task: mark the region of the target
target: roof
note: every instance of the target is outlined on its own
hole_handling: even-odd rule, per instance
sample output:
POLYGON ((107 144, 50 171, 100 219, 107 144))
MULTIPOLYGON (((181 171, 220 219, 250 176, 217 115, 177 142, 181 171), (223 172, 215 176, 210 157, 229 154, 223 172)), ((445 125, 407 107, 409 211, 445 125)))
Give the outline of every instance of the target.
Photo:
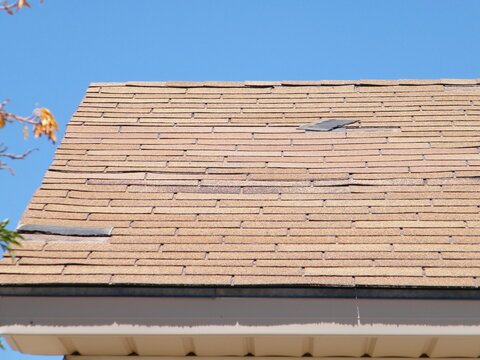
POLYGON ((112 228, 112 235, 90 236, 36 233, 25 235, 24 247, 17 250, 14 265, 9 257, 0 261, 0 283, 7 285, 57 284, 245 286, 280 285, 340 287, 450 287, 477 288, 480 271, 480 227, 478 186, 480 182, 480 80, 364 80, 358 81, 218 82, 166 82, 93 83, 73 116, 53 162, 21 219, 21 224, 112 228), (324 119, 348 119, 356 122, 329 131, 305 131, 297 127, 324 119))

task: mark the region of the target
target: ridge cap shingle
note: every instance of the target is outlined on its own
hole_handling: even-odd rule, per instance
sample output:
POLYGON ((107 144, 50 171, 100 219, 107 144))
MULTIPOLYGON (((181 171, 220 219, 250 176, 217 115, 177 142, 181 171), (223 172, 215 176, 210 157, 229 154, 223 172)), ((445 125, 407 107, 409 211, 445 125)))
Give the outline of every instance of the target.
POLYGON ((104 87, 113 86, 142 87, 179 87, 184 88, 207 87, 262 87, 285 86, 340 86, 344 85, 367 86, 406 86, 449 85, 461 85, 470 86, 480 84, 480 79, 363 79, 359 80, 320 80, 316 81, 302 80, 268 81, 157 81, 138 81, 116 82, 91 82, 88 87, 96 87, 100 86, 104 87))

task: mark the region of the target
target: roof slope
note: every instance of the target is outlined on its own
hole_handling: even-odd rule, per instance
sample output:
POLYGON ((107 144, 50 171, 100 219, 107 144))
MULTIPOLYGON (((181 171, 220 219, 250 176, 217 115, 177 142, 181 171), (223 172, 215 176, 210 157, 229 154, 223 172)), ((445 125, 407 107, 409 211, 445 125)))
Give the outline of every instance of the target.
POLYGON ((247 285, 290 284, 341 286, 446 286, 476 287, 480 269, 480 191, 480 88, 478 80, 401 80, 393 81, 254 82, 236 83, 211 82, 129 83, 92 83, 68 126, 67 132, 40 189, 35 193, 20 223, 71 226, 113 227, 112 237, 83 237, 37 234, 26 235, 25 247, 18 250, 14 266, 7 257, 0 262, 0 284, 46 283, 247 285), (307 132, 296 127, 326 118, 359 120, 330 132, 307 132))

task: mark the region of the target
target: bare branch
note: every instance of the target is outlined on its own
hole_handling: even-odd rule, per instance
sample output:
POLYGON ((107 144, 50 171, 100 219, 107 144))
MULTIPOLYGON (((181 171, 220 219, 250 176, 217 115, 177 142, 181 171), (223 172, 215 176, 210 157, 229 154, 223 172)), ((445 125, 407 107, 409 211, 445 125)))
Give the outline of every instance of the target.
MULTIPOLYGON (((24 139, 28 139, 28 128, 26 124, 33 125, 33 133, 35 137, 39 137, 45 134, 54 144, 56 141, 56 133, 58 130, 58 125, 52 113, 47 108, 36 108, 31 115, 27 117, 22 117, 6 111, 4 108, 8 104, 9 100, 6 100, 0 103, 0 128, 2 128, 8 123, 15 123, 13 122, 23 123, 23 133, 24 139)), ((0 157, 7 158, 13 160, 23 159, 29 155, 32 151, 39 150, 37 149, 32 149, 21 155, 7 153, 7 147, 2 143, 0 143, 0 157)), ((13 175, 13 170, 7 166, 5 162, 0 161, 0 170, 5 169, 9 170, 13 175)))
MULTIPOLYGON (((31 149, 21 155, 17 155, 5 152, 9 149, 7 147, 2 144, 4 143, 0 143, 0 157, 5 157, 14 160, 24 159, 25 158, 34 151, 38 150, 38 148, 31 149)), ((13 176, 15 173, 14 169, 10 168, 5 162, 0 160, 0 170, 8 170, 13 176)))
POLYGON ((7 166, 5 162, 1 161, 0 162, 0 170, 7 170, 12 174, 10 175, 15 175, 15 173, 14 169, 11 168, 7 166))
POLYGON ((4 152, 9 148, 5 147, 0 149, 0 156, 6 157, 10 159, 17 160, 26 158, 28 155, 34 151, 38 150, 38 148, 28 150, 28 151, 21 155, 18 155, 7 153, 4 152))
POLYGON ((4 10, 8 12, 11 15, 13 15, 13 9, 18 8, 18 2, 13 3, 9 4, 8 4, 6 0, 3 4, 4 5, 0 5, 0 10, 4 10))
MULTIPOLYGON (((47 108, 36 108, 29 117, 21 117, 12 113, 7 112, 4 108, 9 101, 10 100, 6 100, 0 104, 0 128, 4 127, 7 122, 12 123, 16 121, 21 123, 34 125, 33 131, 35 137, 39 137, 45 134, 54 144, 56 141, 56 132, 58 129, 58 125, 52 113, 47 108)), ((28 138, 28 129, 24 124, 24 138, 28 138)))
POLYGON ((33 114, 28 117, 21 117, 12 113, 10 113, 4 110, 4 107, 8 104, 9 100, 9 98, 1 103, 0 104, 0 118, 3 118, 3 120, 11 123, 15 121, 32 124, 34 125, 37 123, 36 118, 37 117, 33 114))

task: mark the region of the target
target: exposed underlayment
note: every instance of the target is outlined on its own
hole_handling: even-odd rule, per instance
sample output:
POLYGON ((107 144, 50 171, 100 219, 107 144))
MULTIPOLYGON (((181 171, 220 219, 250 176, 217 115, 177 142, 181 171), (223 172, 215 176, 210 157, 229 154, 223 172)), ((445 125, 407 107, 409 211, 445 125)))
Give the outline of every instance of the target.
POLYGON ((311 131, 330 131, 344 126, 345 125, 351 124, 356 122, 356 120, 340 119, 326 119, 317 121, 302 125, 296 128, 300 130, 311 131))
POLYGON ((480 95, 479 80, 385 80, 298 82, 241 82, 93 83, 71 120, 52 164, 21 220, 23 224, 92 227, 114 227, 108 241, 62 241, 55 235, 31 236, 17 252, 14 264, 8 257, 0 261, 0 283, 6 286, 40 284, 251 286, 289 285, 338 287, 434 287, 477 288, 480 274, 480 191, 480 95), (328 132, 298 131, 299 126, 325 119, 352 119, 356 122, 328 132))
POLYGON ((17 232, 22 234, 27 233, 49 234, 54 235, 86 236, 110 236, 112 232, 113 228, 111 227, 95 227, 73 226, 42 225, 20 224, 16 229, 17 232))

